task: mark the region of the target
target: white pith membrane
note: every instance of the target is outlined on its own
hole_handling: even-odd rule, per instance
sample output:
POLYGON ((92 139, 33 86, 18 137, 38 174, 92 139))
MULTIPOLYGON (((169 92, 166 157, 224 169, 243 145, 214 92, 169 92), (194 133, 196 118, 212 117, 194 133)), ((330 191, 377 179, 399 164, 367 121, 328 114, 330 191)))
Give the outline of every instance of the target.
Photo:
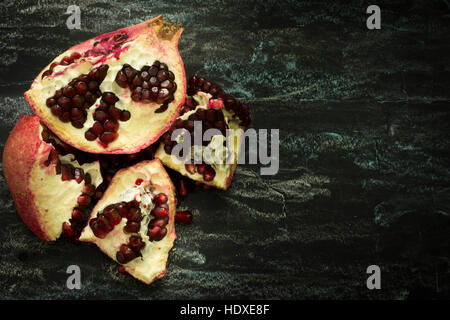
MULTIPOLYGON (((219 109, 223 112, 225 121, 232 133, 227 138, 222 135, 215 135, 206 146, 201 146, 201 153, 205 154, 205 149, 211 150, 211 155, 219 158, 224 159, 223 163, 212 163, 210 164, 216 173, 214 179, 210 181, 205 181, 202 174, 196 173, 191 173, 185 169, 185 162, 174 155, 167 154, 164 149, 164 143, 160 144, 156 152, 155 157, 161 160, 165 165, 187 177, 193 180, 201 182, 205 184, 225 190, 229 187, 230 180, 236 168, 241 144, 242 135, 242 131, 246 128, 239 126, 239 120, 232 118, 232 114, 223 107, 219 109), (232 152, 233 154, 231 163, 227 163, 227 155, 232 152), (231 140, 226 147, 222 144, 226 140, 231 140)), ((198 104, 195 109, 185 113, 176 119, 187 120, 191 114, 195 114, 198 109, 208 109, 212 105, 216 105, 223 104, 221 99, 210 99, 213 97, 210 94, 199 91, 193 98, 198 104)), ((194 159, 194 148, 192 145, 191 152, 186 159, 194 159)), ((182 138, 176 141, 181 142, 182 138)), ((195 148, 199 148, 200 146, 196 146, 195 148)), ((196 149, 198 153, 200 150, 196 149)))
POLYGON ((178 29, 171 39, 166 39, 158 35, 165 23, 161 16, 140 24, 116 31, 118 33, 129 32, 130 40, 123 43, 121 47, 107 55, 82 57, 76 62, 67 66, 59 65, 54 68, 52 74, 41 79, 42 75, 53 62, 57 62, 74 52, 84 53, 87 49, 92 49, 93 45, 101 36, 96 37, 71 48, 54 59, 36 78, 25 96, 34 111, 50 129, 54 133, 65 142, 81 150, 94 153, 134 153, 156 141, 163 132, 170 126, 183 102, 186 89, 184 67, 178 52, 177 45, 182 29, 178 29), (100 97, 87 111, 87 118, 83 128, 74 128, 70 122, 65 123, 52 114, 51 109, 46 106, 46 100, 54 95, 55 91, 65 86, 73 79, 83 74, 87 74, 92 69, 105 64, 109 66, 106 76, 99 88, 101 92, 112 92, 120 99, 114 105, 121 110, 128 110, 131 114, 131 118, 126 121, 119 121, 118 138, 105 146, 99 140, 89 141, 84 137, 85 132, 91 127, 94 121, 93 114, 100 101, 100 97), (174 94, 174 100, 168 104, 168 109, 160 113, 154 113, 162 104, 154 102, 145 103, 133 101, 130 97, 131 93, 129 88, 121 88, 115 81, 115 77, 124 64, 128 64, 139 71, 145 65, 151 66, 156 60, 167 64, 169 70, 174 73, 177 89, 174 94))
MULTIPOLYGON (((134 277, 148 284, 155 279, 164 276, 168 253, 172 247, 175 237, 174 219, 176 203, 173 187, 165 170, 159 160, 141 162, 134 166, 119 171, 114 177, 104 194, 91 213, 90 219, 95 218, 106 206, 124 201, 128 202, 134 200, 140 201, 140 207, 143 217, 138 234, 146 245, 141 251, 141 255, 125 264, 125 270, 134 277), (167 230, 166 236, 159 241, 150 241, 147 234, 148 224, 153 217, 150 213, 154 206, 152 202, 153 196, 159 193, 164 193, 168 196, 169 220, 166 226, 167 230), (135 184, 138 179, 144 180, 139 184, 135 184)), ((117 262, 116 254, 122 244, 127 244, 130 237, 137 233, 126 233, 122 230, 128 220, 123 217, 120 223, 102 239, 96 237, 88 224, 83 230, 79 239, 86 242, 95 243, 104 253, 117 262)))
MULTIPOLYGON (((34 202, 38 212, 40 220, 51 240, 56 240, 61 235, 62 229, 62 224, 69 221, 72 215, 73 209, 78 206, 77 202, 77 198, 82 194, 82 190, 85 184, 85 179, 78 184, 74 179, 67 181, 62 181, 61 174, 56 174, 55 168, 56 164, 51 163, 48 167, 45 162, 48 158, 50 150, 54 147, 49 148, 49 144, 43 142, 40 146, 36 160, 30 172, 30 178, 29 183, 30 189, 34 191, 34 202)), ((85 174, 90 174, 91 178, 91 183, 97 187, 102 183, 99 162, 87 163, 80 165, 72 154, 68 154, 64 156, 57 156, 62 164, 69 164, 77 168, 82 168, 85 174)), ((39 126, 39 132, 41 137, 42 126, 39 126)))

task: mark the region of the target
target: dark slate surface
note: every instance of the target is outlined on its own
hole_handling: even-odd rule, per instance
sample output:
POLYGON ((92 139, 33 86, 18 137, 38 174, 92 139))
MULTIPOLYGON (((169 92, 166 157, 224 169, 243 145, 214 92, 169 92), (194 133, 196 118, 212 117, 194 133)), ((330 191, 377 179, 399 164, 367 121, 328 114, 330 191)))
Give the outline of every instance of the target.
POLYGON ((152 1, 38 1, 21 0, 0 3, 0 141, 2 147, 19 114, 31 112, 22 95, 38 72, 57 54, 74 44, 98 34, 139 22, 159 14, 182 23, 186 30, 179 45, 188 74, 200 74, 217 82, 251 106, 254 128, 280 128, 280 172, 275 176, 262 178, 256 165, 240 166, 229 191, 195 191, 181 204, 195 211, 195 224, 177 227, 178 238, 169 258, 167 275, 149 287, 119 273, 116 264, 93 247, 73 245, 61 240, 54 243, 41 243, 24 225, 17 214, 2 175, 0 185, 0 276, 1 298, 53 299, 82 298, 179 299, 183 298, 370 299, 446 298, 450 296, 449 266, 450 250, 450 161, 449 157, 450 9, 446 1, 391 1, 387 4, 376 2, 382 9, 382 30, 370 31, 365 27, 367 1, 322 1, 176 1, 166 4, 152 1), (382 290, 369 291, 366 287, 366 267, 372 264, 380 265, 382 272, 382 290), (76 2, 82 11, 82 30, 68 30, 65 25, 67 6, 76 2), (71 264, 80 265, 82 272, 82 290, 66 289, 66 267, 71 264))

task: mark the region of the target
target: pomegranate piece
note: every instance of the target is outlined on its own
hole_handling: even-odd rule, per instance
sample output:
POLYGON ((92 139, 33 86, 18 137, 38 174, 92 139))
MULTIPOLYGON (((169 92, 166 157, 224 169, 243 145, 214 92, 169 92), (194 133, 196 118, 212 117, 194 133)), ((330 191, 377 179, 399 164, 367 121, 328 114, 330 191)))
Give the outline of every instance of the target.
POLYGON ((52 132, 46 127, 40 124, 39 118, 35 116, 21 116, 18 122, 7 139, 3 153, 3 169, 5 178, 16 206, 17 211, 26 225, 40 238, 46 241, 54 241, 62 235, 72 238, 77 237, 77 231, 72 224, 83 221, 85 208, 79 207, 67 207, 67 203, 75 203, 80 199, 84 204, 86 199, 80 198, 86 185, 86 178, 91 180, 91 184, 94 188, 102 182, 99 161, 80 165, 66 157, 62 165, 61 158, 71 151, 70 147, 57 140, 52 132), (84 179, 80 180, 82 173, 84 174, 84 179), (74 186, 74 178, 77 182, 74 186), (67 188, 69 182, 71 187, 67 188))
POLYGON ((159 139, 176 118, 184 100, 186 89, 186 83, 184 67, 178 48, 178 42, 183 30, 175 23, 168 22, 160 16, 139 24, 101 35, 74 46, 63 53, 62 57, 50 62, 48 66, 36 77, 30 89, 25 93, 25 97, 36 115, 62 140, 82 151, 106 154, 132 154, 146 148, 159 139), (95 113, 94 119, 102 125, 103 132, 97 123, 93 127, 90 118, 95 113), (141 130, 150 122, 150 129, 141 130), (128 122, 127 126, 123 126, 123 122, 128 122))
MULTIPOLYGON (((230 130, 233 134, 232 139, 237 139, 237 145, 240 146, 240 142, 242 138, 242 132, 250 123, 250 116, 248 106, 240 102, 230 95, 225 93, 219 86, 201 77, 193 76, 188 81, 187 97, 184 105, 181 110, 180 115, 166 134, 161 137, 161 144, 156 153, 155 157, 159 158, 167 166, 196 181, 199 181, 208 186, 226 190, 229 186, 236 167, 239 152, 238 148, 226 150, 227 154, 234 153, 234 163, 228 164, 223 159, 221 164, 212 166, 206 163, 196 164, 189 162, 185 163, 175 157, 171 157, 171 153, 176 142, 171 140, 171 133, 176 129, 184 128, 191 133, 191 142, 194 142, 194 121, 201 121, 202 127, 202 137, 207 129, 217 129, 223 141, 223 148, 227 148, 226 140, 227 130, 230 130), (189 116, 185 114, 189 112, 189 116), (228 124, 232 124, 230 128, 228 124), (219 175, 217 171, 221 171, 219 175)), ((201 147, 203 151, 210 146, 210 141, 202 141, 201 147)), ((182 197, 185 193, 185 186, 179 185, 179 193, 182 197)), ((214 144, 213 151, 218 147, 214 144)))
POLYGON ((174 224, 176 203, 174 188, 170 179, 160 161, 156 159, 151 161, 143 161, 134 165, 118 171, 105 191, 103 196, 95 206, 91 214, 88 225, 83 230, 80 237, 80 241, 95 243, 103 252, 123 266, 123 271, 146 283, 150 283, 164 274, 168 251, 172 248, 175 237, 174 224), (158 211, 157 217, 151 216, 158 211), (152 184, 152 180, 158 183, 152 184), (122 190, 128 190, 125 194, 122 190))

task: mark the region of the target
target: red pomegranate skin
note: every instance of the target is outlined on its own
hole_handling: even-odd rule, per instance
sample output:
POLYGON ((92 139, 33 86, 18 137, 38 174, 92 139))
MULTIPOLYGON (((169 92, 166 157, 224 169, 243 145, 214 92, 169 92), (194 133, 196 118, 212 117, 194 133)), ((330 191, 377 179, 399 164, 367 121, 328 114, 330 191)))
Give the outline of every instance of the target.
POLYGON ((43 240, 48 241, 52 240, 46 232, 43 225, 40 220, 40 216, 35 206, 33 192, 29 187, 30 172, 37 158, 39 150, 42 144, 45 152, 49 152, 51 146, 42 141, 39 135, 39 117, 27 115, 22 115, 10 134, 6 142, 3 154, 3 169, 5 178, 15 204, 17 211, 24 222, 30 229, 34 233, 43 240), (16 148, 20 148, 18 153, 16 148))

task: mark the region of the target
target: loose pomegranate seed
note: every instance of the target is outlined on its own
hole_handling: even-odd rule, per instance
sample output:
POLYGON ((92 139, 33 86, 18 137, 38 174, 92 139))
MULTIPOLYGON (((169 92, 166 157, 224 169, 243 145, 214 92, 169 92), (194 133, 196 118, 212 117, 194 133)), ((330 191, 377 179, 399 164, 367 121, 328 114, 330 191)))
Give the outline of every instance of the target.
MULTIPOLYGON (((119 273, 124 274, 122 275, 126 275, 130 274, 126 271, 126 268, 124 266, 120 265, 118 269, 119 273)), ((118 260, 120 259, 117 259, 117 255, 116 254, 116 259, 118 260)))
POLYGON ((178 191, 180 196, 183 197, 187 195, 187 185, 185 180, 183 179, 182 178, 179 182, 179 186, 178 191))
POLYGON ((187 210, 183 210, 185 211, 180 211, 176 212, 175 219, 176 222, 180 224, 189 224, 192 222, 193 218, 193 216, 191 212, 187 210))
POLYGON ((117 225, 121 222, 122 218, 118 211, 114 208, 111 209, 105 212, 105 215, 108 220, 109 223, 113 226, 117 225))
POLYGON ((153 203, 156 203, 154 204, 159 205, 167 203, 168 199, 167 195, 164 193, 158 193, 153 199, 153 203))

